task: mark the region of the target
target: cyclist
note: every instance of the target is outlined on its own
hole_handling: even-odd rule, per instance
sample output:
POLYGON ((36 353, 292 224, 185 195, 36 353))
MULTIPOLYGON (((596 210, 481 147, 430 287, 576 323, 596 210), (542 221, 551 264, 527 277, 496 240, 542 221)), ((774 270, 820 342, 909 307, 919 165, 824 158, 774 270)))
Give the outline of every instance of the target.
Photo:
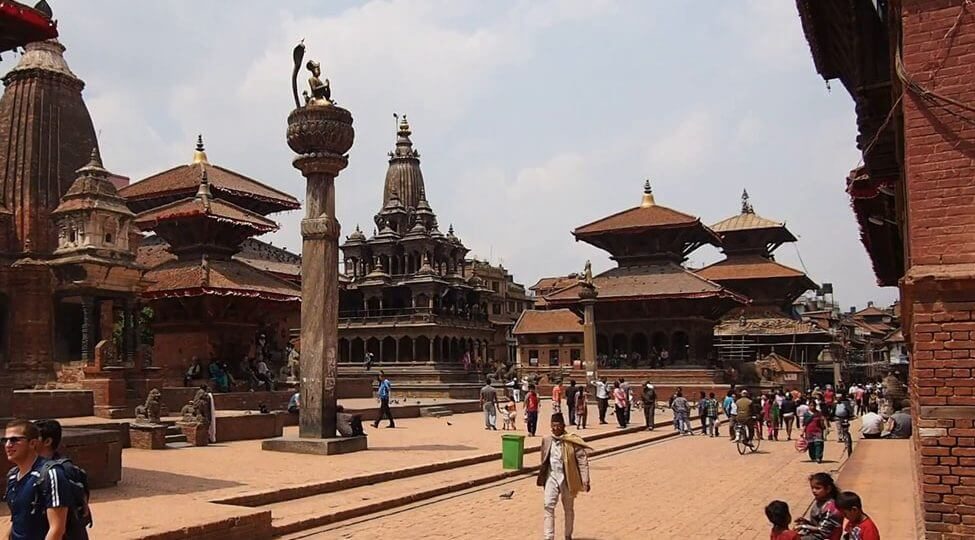
POLYGON ((836 403, 833 413, 836 424, 838 436, 838 440, 843 443, 844 437, 849 435, 848 429, 844 429, 844 426, 848 428, 850 418, 852 414, 852 406, 848 398, 845 394, 841 394, 838 403, 836 403))
POLYGON ((740 394, 740 398, 736 401, 737 415, 735 420, 738 425, 742 426, 746 444, 750 445, 754 434, 754 427, 752 419, 752 401, 749 396, 748 389, 743 389, 740 394))

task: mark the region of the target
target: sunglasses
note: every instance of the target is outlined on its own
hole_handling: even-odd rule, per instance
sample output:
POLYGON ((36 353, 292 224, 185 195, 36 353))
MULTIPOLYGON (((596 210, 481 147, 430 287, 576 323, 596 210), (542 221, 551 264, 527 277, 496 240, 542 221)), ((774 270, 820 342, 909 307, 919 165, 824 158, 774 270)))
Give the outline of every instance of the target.
POLYGON ((24 440, 29 440, 28 437, 22 436, 15 436, 11 437, 0 437, 0 444, 6 445, 7 444, 15 445, 24 440))

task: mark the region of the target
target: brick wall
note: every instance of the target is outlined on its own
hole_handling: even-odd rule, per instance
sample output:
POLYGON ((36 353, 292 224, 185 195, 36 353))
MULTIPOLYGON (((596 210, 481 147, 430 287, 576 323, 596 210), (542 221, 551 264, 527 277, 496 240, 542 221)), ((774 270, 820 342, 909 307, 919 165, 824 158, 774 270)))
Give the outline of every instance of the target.
MULTIPOLYGON (((972 538, 975 534, 975 378, 975 251, 975 114, 937 100, 924 100, 908 89, 903 98, 904 173, 907 211, 906 230, 908 260, 906 276, 902 282, 903 317, 912 349, 911 396, 917 434, 915 439, 923 521, 927 538, 972 538)), ((904 0, 901 10, 903 64, 910 77, 927 89, 970 106, 975 106, 975 5, 963 12, 962 0, 904 0)))

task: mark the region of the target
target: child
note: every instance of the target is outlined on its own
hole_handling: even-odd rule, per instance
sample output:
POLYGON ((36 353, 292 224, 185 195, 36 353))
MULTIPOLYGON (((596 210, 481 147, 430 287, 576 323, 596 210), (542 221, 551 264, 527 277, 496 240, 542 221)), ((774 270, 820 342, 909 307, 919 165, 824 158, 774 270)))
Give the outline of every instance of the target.
POLYGON ((587 395, 586 386, 581 386, 574 397, 576 403, 574 403, 576 424, 579 429, 586 429, 587 411, 587 395))
POLYGON ((846 521, 843 531, 844 535, 843 538, 850 540, 880 540, 879 531, 875 524, 870 517, 863 513, 861 500, 857 494, 853 492, 846 491, 839 494, 836 499, 836 506, 843 515, 846 521))
POLYGON ((770 540, 800 540, 797 532, 788 528, 792 520, 788 504, 782 501, 774 500, 767 505, 765 509, 765 513, 768 519, 772 524, 770 536, 770 540))
POLYGON ((828 473, 820 472, 810 476, 809 481, 814 500, 809 519, 800 517, 795 520, 800 537, 804 539, 827 540, 841 540, 843 516, 836 506, 835 501, 839 491, 832 478, 828 473))

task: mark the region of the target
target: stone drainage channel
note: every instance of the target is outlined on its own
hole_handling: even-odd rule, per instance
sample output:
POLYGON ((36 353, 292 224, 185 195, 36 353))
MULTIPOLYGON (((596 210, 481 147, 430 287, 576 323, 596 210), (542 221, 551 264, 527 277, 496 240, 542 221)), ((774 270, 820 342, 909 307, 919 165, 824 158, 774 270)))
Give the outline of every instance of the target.
MULTIPOLYGON (((539 465, 527 466, 520 470, 498 471, 501 451, 471 457, 331 481, 244 494, 211 502, 266 510, 271 513, 273 535, 277 537, 302 538, 297 533, 402 507, 430 499, 536 473, 539 465)), ((585 439, 589 443, 619 437, 626 439, 597 446, 590 456, 596 457, 664 441, 679 435, 675 430, 647 432, 644 427, 638 426, 595 434, 585 439)), ((672 422, 668 420, 655 423, 655 428, 671 428, 672 422)), ((525 454, 537 453, 539 448, 526 449, 525 454)))

